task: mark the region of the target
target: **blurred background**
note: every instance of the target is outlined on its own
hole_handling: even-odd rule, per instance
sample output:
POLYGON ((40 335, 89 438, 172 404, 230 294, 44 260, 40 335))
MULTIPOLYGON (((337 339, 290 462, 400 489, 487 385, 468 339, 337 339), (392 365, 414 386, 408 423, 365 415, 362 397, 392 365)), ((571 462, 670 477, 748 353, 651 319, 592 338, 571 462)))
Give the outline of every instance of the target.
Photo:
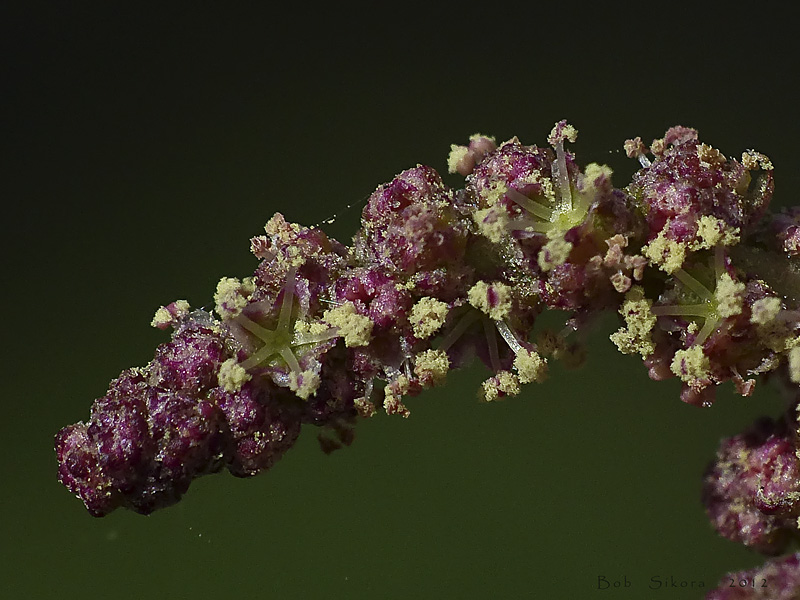
POLYGON ((270 472, 248 481, 221 474, 196 481, 182 503, 146 518, 123 511, 96 520, 56 481, 53 436, 62 426, 87 418, 91 403, 123 368, 147 363, 166 334, 148 326, 156 307, 178 298, 208 306, 220 276, 248 276, 256 266, 248 244, 275 211, 308 226, 338 215, 325 231, 347 244, 357 227, 361 203, 378 185, 419 162, 435 167, 453 187, 463 180, 445 174, 449 147, 476 132, 543 145, 554 122, 565 117, 581 131, 574 149, 581 163, 608 163, 621 187, 638 166, 621 152, 624 139, 639 135, 648 142, 674 123, 697 127, 702 139, 732 157, 751 147, 768 154, 776 166, 776 205, 793 204, 799 187, 797 50, 763 18, 744 14, 711 17, 694 12, 647 17, 641 10, 584 12, 535 5, 518 13, 493 5, 482 12, 395 4, 380 16, 333 6, 316 9, 187 8, 167 3, 156 9, 80 5, 42 8, 27 2, 24 10, 2 14, 3 297, 2 540, 0 591, 8 598, 166 597, 353 598, 699 598, 729 570, 753 567, 763 559, 715 535, 700 505, 701 476, 721 437, 738 432, 760 414, 777 415, 783 408, 774 390, 763 385, 747 400, 722 387, 716 406, 705 411, 679 402, 677 381, 651 383, 639 360, 619 354, 606 338, 617 326, 613 314, 596 328, 587 364, 578 372, 555 368, 549 381, 503 403, 481 405, 474 392, 486 373, 479 368, 451 374, 447 386, 411 400, 409 420, 380 416, 359 424, 354 446, 328 457, 320 452, 312 429, 270 472), (631 585, 598 591, 599 576, 631 585))

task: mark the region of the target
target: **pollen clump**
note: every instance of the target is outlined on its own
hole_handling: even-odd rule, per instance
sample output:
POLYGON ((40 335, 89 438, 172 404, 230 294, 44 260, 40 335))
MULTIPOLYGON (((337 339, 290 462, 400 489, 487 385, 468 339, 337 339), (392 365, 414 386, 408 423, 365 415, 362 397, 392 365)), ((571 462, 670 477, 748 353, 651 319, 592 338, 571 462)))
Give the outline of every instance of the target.
POLYGON ((216 312, 224 319, 230 319, 236 317, 248 303, 248 301, 254 290, 254 283, 252 278, 246 278, 240 281, 238 278, 222 277, 218 283, 214 297, 216 312))
POLYGON ((415 359, 414 370, 415 374, 426 388, 443 384, 450 367, 450 362, 446 352, 440 350, 430 349, 417 355, 415 359))
POLYGON ((438 331, 444 323, 449 310, 448 305, 444 302, 435 299, 431 297, 424 297, 417 302, 411 309, 410 321, 412 325, 414 334, 419 339, 426 339, 438 331))
POLYGON ((547 360, 543 358, 537 353, 523 349, 516 354, 513 364, 517 371, 519 379, 521 383, 541 382, 544 381, 547 375, 547 360))
POLYGON ((484 203, 488 207, 496 206, 501 199, 505 196, 508 191, 507 185, 503 182, 494 182, 485 190, 481 192, 481 197, 484 203))
POLYGON ((490 284, 484 281, 478 281, 468 292, 468 298, 471 305, 488 315, 492 320, 502 320, 510 313, 512 303, 511 288, 507 285, 501 282, 495 282, 490 284))
POLYGON ((584 191, 593 190, 600 190, 609 185, 613 171, 609 166, 595 163, 591 163, 586 166, 583 179, 585 187, 584 191))
POLYGON ((315 395, 321 381, 319 374, 311 370, 307 370, 299 373, 292 371, 289 376, 289 387, 301 399, 306 400, 311 396, 315 395))
POLYGON ((723 273, 718 280, 715 291, 716 309, 717 314, 723 318, 735 316, 741 313, 744 292, 746 288, 745 284, 733 280, 728 273, 723 273))
POLYGON ((538 257, 538 263, 541 269, 546 272, 557 266, 561 265, 565 263, 573 247, 573 245, 561 236, 551 239, 540 251, 538 257))
POLYGON ((626 295, 622 306, 619 311, 626 323, 626 328, 622 328, 610 336, 611 340, 623 354, 640 353, 644 359, 654 352, 655 347, 651 338, 651 332, 656 322, 656 316, 651 313, 652 301, 645 298, 643 288, 639 286, 633 286, 626 295))
POLYGON ((709 377, 710 362, 708 358, 703 352, 702 346, 696 345, 684 350, 678 350, 675 355, 671 364, 671 371, 685 383, 691 384, 709 377))
POLYGON ((175 323, 189 314, 190 310, 190 304, 185 300, 177 300, 166 306, 161 306, 156 312, 151 322, 151 326, 155 327, 162 330, 175 323))
POLYGON ((737 244, 740 238, 740 232, 739 228, 729 226, 725 221, 716 218, 710 215, 704 215, 698 219, 697 225, 698 227, 697 233, 698 241, 692 245, 692 250, 705 249, 709 249, 718 245, 729 246, 737 244))
POLYGON ((560 121, 555 124, 548 137, 548 143, 555 146, 559 141, 563 142, 565 139, 572 143, 575 143, 577 139, 578 133, 577 129, 564 121, 560 121))
POLYGON ((404 375, 400 375, 395 381, 385 386, 384 391, 385 397, 383 406, 387 415, 391 415, 398 414, 405 418, 409 417, 411 413, 402 401, 402 396, 408 392, 410 383, 408 378, 404 375))
POLYGON ((495 401, 506 396, 515 396, 519 394, 521 390, 519 378, 509 371, 500 371, 495 376, 490 378, 483 382, 479 392, 479 399, 486 402, 490 402, 495 401))
POLYGON ((771 323, 779 313, 781 309, 781 300, 774 296, 760 299, 753 303, 751 310, 751 322, 758 325, 767 325, 771 323))
POLYGON ((686 245, 675 240, 667 238, 665 234, 666 227, 651 242, 642 248, 643 254, 654 264, 670 275, 680 269, 684 262, 686 257, 686 245))
POLYGON ((373 323, 368 317, 358 314, 355 305, 351 302, 347 302, 342 305, 333 309, 326 311, 323 316, 323 320, 338 329, 338 334, 344 339, 346 347, 352 347, 365 346, 369 344, 373 327, 373 323))
POLYGON ((726 157, 718 150, 707 144, 702 143, 697 146, 697 153, 701 166, 706 168, 715 167, 719 167, 725 164, 727 161, 726 157))
POLYGON ((506 211, 501 207, 491 207, 484 209, 476 210, 473 214, 473 218, 478 228, 479 232, 493 243, 499 243, 505 239, 508 235, 511 221, 506 211))
POLYGON ((460 146, 455 144, 451 144, 451 150, 448 157, 448 173, 453 174, 459 172, 459 166, 465 162, 469 154, 469 149, 465 146, 460 146))
POLYGON ((228 392, 233 393, 238 392, 246 382, 250 380, 251 376, 238 362, 235 358, 231 358, 221 363, 218 378, 219 385, 228 392))
POLYGON ((772 171, 774 168, 770 159, 765 155, 759 152, 750 150, 742 153, 742 164, 746 169, 751 170, 761 169, 765 171, 772 171))
POLYGON ((330 331, 330 326, 320 321, 311 321, 297 320, 294 324, 294 332, 301 335, 307 334, 313 336, 323 334, 328 331, 330 331))

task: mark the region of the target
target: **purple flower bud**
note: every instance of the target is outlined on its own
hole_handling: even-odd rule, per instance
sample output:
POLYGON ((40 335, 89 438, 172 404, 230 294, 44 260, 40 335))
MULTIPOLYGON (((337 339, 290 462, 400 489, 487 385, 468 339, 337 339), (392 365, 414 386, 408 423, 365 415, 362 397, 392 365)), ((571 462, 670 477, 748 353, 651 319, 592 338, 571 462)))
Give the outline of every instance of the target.
POLYGON ((154 387, 147 383, 148 374, 145 370, 131 369, 111 383, 108 393, 94 403, 89 425, 79 424, 63 429, 56 437, 60 481, 81 499, 93 515, 102 516, 122 504, 144 514, 178 501, 194 478, 219 469, 223 460, 226 442, 222 433, 222 415, 216 406, 207 400, 193 398, 182 393, 154 387))
POLYGON ((291 398, 281 398, 277 388, 270 391, 266 388, 248 384, 234 394, 217 387, 209 397, 220 409, 224 415, 230 439, 231 452, 226 466, 232 474, 241 477, 252 476, 271 467, 295 442, 300 432, 300 421, 291 415, 291 398))
POLYGON ((131 369, 122 373, 119 378, 112 382, 106 395, 93 403, 87 431, 89 438, 96 445, 98 452, 98 470, 103 472, 111 481, 114 487, 124 495, 132 492, 142 474, 144 466, 152 460, 156 452, 156 445, 151 437, 148 420, 149 409, 147 405, 149 386, 147 382, 147 372, 140 369, 131 369))
POLYGON ((220 364, 229 357, 222 331, 210 315, 197 310, 178 329, 171 341, 158 347, 150 368, 150 383, 155 386, 183 392, 192 396, 196 396, 216 386, 220 364))
POLYGON ((121 499, 120 495, 115 493, 112 483, 99 466, 100 459, 97 445, 90 441, 85 423, 78 423, 64 428, 56 435, 55 446, 58 463, 58 480, 72 493, 81 499, 92 516, 104 516, 119 506, 121 499))
POLYGON ((467 221, 456 210, 452 191, 443 184, 439 175, 430 167, 419 166, 403 172, 389 183, 378 188, 371 196, 363 212, 361 231, 355 240, 355 251, 361 260, 407 276, 420 271, 428 271, 444 266, 457 265, 464 257, 468 232, 467 221))
POLYGON ((746 153, 742 161, 729 160, 714 148, 698 142, 696 131, 686 128, 672 128, 661 142, 671 146, 658 155, 653 163, 637 173, 629 187, 631 194, 640 199, 646 207, 646 216, 653 236, 668 226, 668 237, 683 242, 696 236, 698 220, 702 216, 711 216, 721 220, 730 227, 746 230, 764 214, 772 195, 772 167, 767 160, 759 160, 746 153))

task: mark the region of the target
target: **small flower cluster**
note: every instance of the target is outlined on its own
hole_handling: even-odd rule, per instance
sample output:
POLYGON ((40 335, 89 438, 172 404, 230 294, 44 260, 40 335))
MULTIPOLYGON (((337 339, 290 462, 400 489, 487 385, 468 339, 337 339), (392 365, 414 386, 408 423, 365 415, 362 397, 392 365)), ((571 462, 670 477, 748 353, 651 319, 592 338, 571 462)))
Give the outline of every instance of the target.
MULTIPOLYGON (((478 357, 490 371, 477 393, 484 402, 519 394, 523 385, 544 380, 552 359, 574 366, 583 358, 582 334, 601 312, 618 312, 623 326, 610 338, 622 353, 640 355, 652 379, 679 378, 682 401, 709 408, 719 385, 730 380, 738 394, 750 396, 758 378, 773 371, 795 388, 800 381, 800 282, 795 261, 800 251, 800 209, 768 213, 773 190, 773 167, 767 156, 748 150, 737 160, 698 140, 696 130, 674 126, 647 147, 639 137, 625 142, 624 149, 642 165, 626 188, 613 187, 611 168, 596 163, 581 167, 567 145, 576 141, 577 131, 563 120, 552 129, 546 147, 525 146, 516 137, 498 145, 493 138, 476 133, 465 146, 452 145, 448 170, 466 177, 462 189, 450 189, 434 169, 419 164, 374 190, 363 211, 361 226, 349 247, 276 214, 250 246, 260 263, 250 278, 222 277, 215 293, 215 315, 178 300, 158 310, 152 325, 174 332, 147 366, 125 371, 93 405, 89 420, 64 428, 56 437, 60 481, 98 517, 122 505, 144 514, 177 501, 196 477, 226 468, 236 476, 250 476, 267 469, 295 442, 303 423, 320 427, 320 444, 327 453, 352 442, 354 422, 379 410, 408 417, 407 398, 446 381, 448 372, 478 357), (562 331, 538 327, 538 316, 550 308, 569 313, 562 331)), ((766 553, 780 552, 797 533, 800 510, 800 471, 795 393, 788 415, 725 441, 706 476, 704 500, 714 526, 722 535, 766 553)))

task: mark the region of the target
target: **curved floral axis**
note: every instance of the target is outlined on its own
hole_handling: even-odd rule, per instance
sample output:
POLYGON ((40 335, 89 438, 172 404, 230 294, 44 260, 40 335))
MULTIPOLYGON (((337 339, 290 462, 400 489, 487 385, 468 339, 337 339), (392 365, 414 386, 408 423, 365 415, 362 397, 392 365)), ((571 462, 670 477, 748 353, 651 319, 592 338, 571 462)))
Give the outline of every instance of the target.
MULTIPOLYGON (((710 408, 719 385, 730 380, 739 394, 749 397, 758 380, 773 376, 787 393, 787 411, 776 420, 762 420, 750 430, 723 442, 704 479, 703 502, 718 533, 766 554, 779 554, 798 538, 800 511, 800 459, 798 455, 798 385, 800 381, 800 208, 769 213, 774 169, 767 156, 748 149, 737 160, 698 140, 696 130, 677 126, 646 147, 640 138, 625 141, 625 151, 642 166, 625 188, 614 188, 610 167, 591 163, 582 169, 565 145, 576 141, 577 131, 563 120, 552 129, 546 147, 525 146, 515 137, 498 146, 493 138, 476 133, 465 146, 451 146, 448 171, 466 176, 463 189, 449 189, 434 169, 421 165, 403 172, 371 194, 350 248, 317 230, 290 223, 277 213, 250 245, 260 263, 251 278, 222 278, 215 293, 215 311, 193 310, 184 300, 159 308, 152 325, 174 331, 147 366, 125 370, 93 405, 89 420, 62 429, 56 437, 59 479, 97 517, 122 506, 145 514, 178 501, 195 477, 225 469, 242 478, 268 469, 295 442, 303 423, 320 426, 320 442, 326 453, 352 443, 355 420, 376 414, 376 404, 390 414, 410 415, 405 399, 446 381, 447 373, 477 356, 491 371, 478 392, 481 400, 492 401, 519 394, 522 385, 544 380, 550 360, 580 364, 586 327, 603 311, 618 311, 623 326, 610 338, 622 353, 640 355, 652 379, 680 378, 683 402, 710 408), (537 317, 548 308, 570 313, 561 332, 537 327, 537 317)), ((797 554, 763 567, 786 574, 784 588, 798 591, 797 554)))

